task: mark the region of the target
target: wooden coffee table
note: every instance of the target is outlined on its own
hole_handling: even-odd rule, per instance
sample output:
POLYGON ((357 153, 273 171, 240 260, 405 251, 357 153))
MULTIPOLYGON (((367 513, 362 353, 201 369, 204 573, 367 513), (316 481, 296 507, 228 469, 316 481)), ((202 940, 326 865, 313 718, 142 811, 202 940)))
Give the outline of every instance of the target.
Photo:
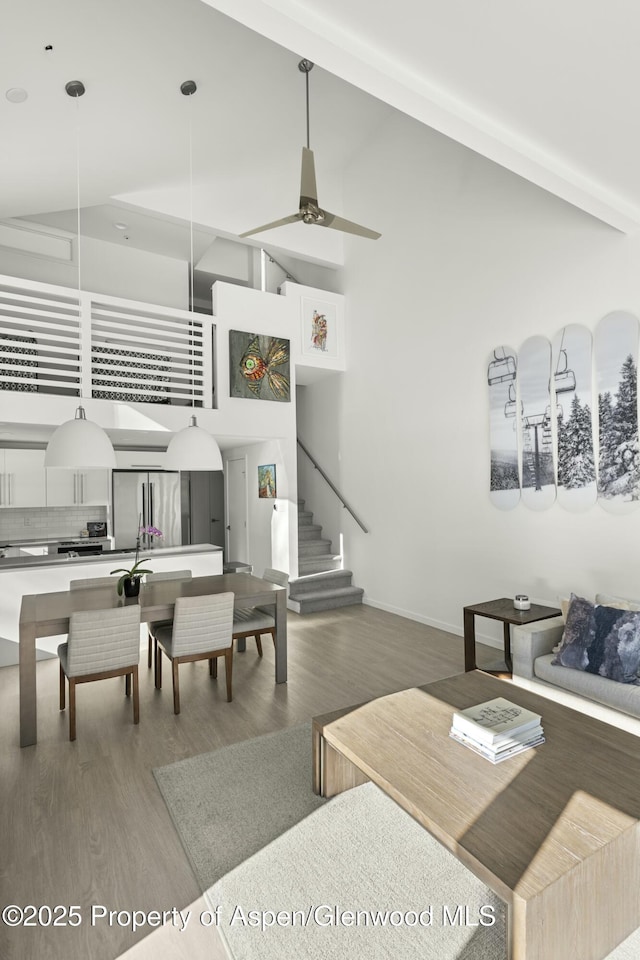
POLYGON ((514 960, 601 960, 640 924, 640 740, 633 735, 476 670, 406 691, 314 720, 314 790, 328 797, 371 779, 507 903, 508 908, 510 956, 514 960), (448 736, 454 709, 462 709, 500 695, 542 715, 546 743, 495 766, 448 736))

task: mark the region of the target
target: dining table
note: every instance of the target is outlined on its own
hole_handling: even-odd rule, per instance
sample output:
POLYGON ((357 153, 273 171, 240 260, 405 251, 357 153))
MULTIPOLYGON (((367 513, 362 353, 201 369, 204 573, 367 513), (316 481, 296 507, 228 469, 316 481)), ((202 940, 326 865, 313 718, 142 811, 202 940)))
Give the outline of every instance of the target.
MULTIPOLYGON (((246 573, 231 573, 210 576, 196 577, 189 580, 161 580, 142 585, 138 597, 127 598, 118 596, 114 585, 108 585, 56 592, 24 595, 22 599, 19 624, 20 747, 36 744, 37 737, 36 639, 68 633, 70 616, 77 611, 110 609, 132 604, 140 605, 141 623, 172 619, 176 598, 233 592, 235 608, 275 605, 275 683, 287 682, 287 589, 271 582, 246 573)), ((244 645, 239 641, 239 650, 244 645)))

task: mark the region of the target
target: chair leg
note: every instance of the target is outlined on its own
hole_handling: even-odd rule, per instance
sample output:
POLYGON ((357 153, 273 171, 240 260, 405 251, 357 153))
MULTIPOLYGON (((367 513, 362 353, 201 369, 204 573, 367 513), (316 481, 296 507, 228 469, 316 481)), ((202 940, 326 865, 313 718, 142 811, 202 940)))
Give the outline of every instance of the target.
POLYGON ((219 658, 215 657, 210 660, 210 675, 215 679, 217 679, 218 673, 218 659, 219 658))
POLYGON ((131 694, 131 674, 125 674, 125 694, 128 698, 131 694))
POLYGON ((139 685, 138 666, 135 665, 132 672, 133 682, 133 724, 139 724, 139 685))
POLYGON ((178 659, 174 658, 172 661, 173 693, 174 707, 174 714, 178 715, 180 712, 179 680, 178 669, 178 659))
POLYGON ((214 677, 214 660, 217 658, 212 658, 208 660, 209 664, 209 673, 210 677, 214 677))
POLYGON ((70 741, 75 741, 76 737, 76 686, 74 678, 69 678, 69 737, 70 741))
POLYGON ((233 655, 233 645, 225 651, 225 672, 227 696, 227 701, 232 702, 232 677, 233 655))
POLYGON ((273 642, 274 648, 274 650, 276 646, 276 642, 275 629, 271 631, 271 637, 273 642))
POLYGON ((155 671, 155 685, 156 689, 161 689, 162 685, 162 649, 156 641, 154 649, 155 671))
POLYGON ((148 668, 150 669, 152 665, 152 643, 153 639, 150 632, 148 632, 148 668))
POLYGON ((262 644, 261 643, 261 638, 259 634, 256 634, 255 637, 256 644, 259 657, 263 656, 262 644))
POLYGON ((60 709, 61 711, 65 709, 65 702, 66 692, 65 685, 66 679, 61 663, 60 665, 60 676, 59 680, 60 700, 60 709))

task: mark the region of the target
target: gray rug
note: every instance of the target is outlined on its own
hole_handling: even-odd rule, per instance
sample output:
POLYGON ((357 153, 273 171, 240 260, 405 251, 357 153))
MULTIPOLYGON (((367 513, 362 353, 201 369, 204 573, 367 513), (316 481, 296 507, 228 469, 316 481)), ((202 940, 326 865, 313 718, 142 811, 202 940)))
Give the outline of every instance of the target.
POLYGON ((303 724, 155 769, 153 773, 203 892, 217 880, 326 802, 312 792, 311 739, 311 724, 303 724))
POLYGON ((505 905, 405 812, 372 783, 342 793, 217 882, 206 894, 212 910, 219 909, 219 930, 230 957, 257 960, 379 960, 498 960, 505 957, 505 905), (480 917, 492 925, 480 925, 480 917))

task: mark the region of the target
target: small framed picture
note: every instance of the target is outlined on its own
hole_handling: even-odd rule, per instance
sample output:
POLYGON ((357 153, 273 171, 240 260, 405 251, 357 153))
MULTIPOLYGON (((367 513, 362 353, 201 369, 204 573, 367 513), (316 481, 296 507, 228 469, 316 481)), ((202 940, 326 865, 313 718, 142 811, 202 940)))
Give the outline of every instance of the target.
POLYGON ((301 301, 302 317, 302 354, 310 356, 335 358, 338 354, 336 319, 336 305, 332 303, 303 297, 301 301))
POLYGON ((264 465, 258 466, 258 498, 276 498, 277 494, 276 487, 276 468, 275 464, 264 465))

